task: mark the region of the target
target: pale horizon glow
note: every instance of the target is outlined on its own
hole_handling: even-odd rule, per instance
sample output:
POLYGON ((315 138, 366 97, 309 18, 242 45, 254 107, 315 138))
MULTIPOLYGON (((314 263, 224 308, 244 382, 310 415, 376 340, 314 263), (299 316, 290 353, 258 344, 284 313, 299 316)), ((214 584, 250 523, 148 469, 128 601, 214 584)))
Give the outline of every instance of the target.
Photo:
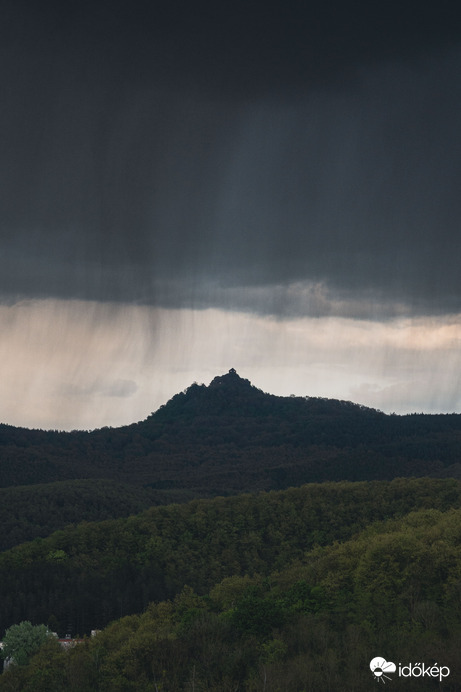
POLYGON ((47 299, 25 301, 0 308, 0 327, 3 336, 0 346, 0 370, 3 392, 0 408, 0 422, 22 427, 66 430, 121 426, 142 420, 195 381, 206 384, 232 367, 263 391, 278 395, 317 396, 347 400, 391 413, 445 413, 461 411, 460 377, 455 374, 461 372, 461 315, 439 317, 399 318, 383 322, 335 317, 300 317, 285 319, 214 308, 201 310, 156 308, 136 305, 47 299))

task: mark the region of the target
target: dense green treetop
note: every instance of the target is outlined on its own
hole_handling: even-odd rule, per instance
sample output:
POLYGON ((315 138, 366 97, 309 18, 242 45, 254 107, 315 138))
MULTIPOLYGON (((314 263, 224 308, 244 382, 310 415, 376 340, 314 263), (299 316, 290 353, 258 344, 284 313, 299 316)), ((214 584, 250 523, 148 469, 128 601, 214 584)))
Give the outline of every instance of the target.
POLYGON ((4 659, 16 665, 26 665, 32 655, 38 651, 41 646, 52 634, 45 625, 39 625, 33 626, 30 621, 24 621, 7 629, 3 638, 3 649, 2 651, 4 659))

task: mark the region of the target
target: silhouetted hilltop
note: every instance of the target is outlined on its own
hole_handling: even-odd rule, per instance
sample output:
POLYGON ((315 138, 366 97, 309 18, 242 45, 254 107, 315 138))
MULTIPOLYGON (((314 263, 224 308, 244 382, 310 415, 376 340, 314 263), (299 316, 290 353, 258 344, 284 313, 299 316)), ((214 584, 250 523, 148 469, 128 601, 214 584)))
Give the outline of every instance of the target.
POLYGON ((240 377, 234 368, 231 368, 228 373, 221 376, 217 376, 210 382, 209 389, 213 390, 226 388, 229 391, 240 392, 244 391, 249 392, 262 392, 252 385, 248 379, 240 377))
POLYGON ((313 397, 279 396, 266 393, 252 385, 250 381, 239 376, 235 369, 231 368, 225 375, 215 377, 208 386, 194 383, 183 392, 176 395, 151 416, 156 420, 179 416, 216 416, 227 415, 240 416, 245 415, 268 416, 272 415, 285 417, 299 415, 332 416, 358 414, 366 412, 370 415, 384 416, 381 412, 350 402, 313 397))
POLYGON ((227 374, 215 377, 208 386, 201 384, 194 383, 183 392, 176 395, 156 412, 153 416, 172 415, 199 415, 203 414, 216 416, 223 414, 241 414, 247 412, 254 412, 255 407, 262 406, 264 401, 271 397, 252 385, 249 380, 240 377, 233 367, 227 374))
POLYGON ((390 415, 350 402, 314 397, 283 397, 264 393, 232 369, 228 373, 215 377, 208 386, 195 383, 177 395, 143 421, 119 428, 105 428, 88 432, 59 433, 0 426, 0 487, 89 478, 110 479, 165 491, 186 492, 188 497, 287 487, 313 481, 390 479, 399 476, 460 476, 461 415, 390 415))

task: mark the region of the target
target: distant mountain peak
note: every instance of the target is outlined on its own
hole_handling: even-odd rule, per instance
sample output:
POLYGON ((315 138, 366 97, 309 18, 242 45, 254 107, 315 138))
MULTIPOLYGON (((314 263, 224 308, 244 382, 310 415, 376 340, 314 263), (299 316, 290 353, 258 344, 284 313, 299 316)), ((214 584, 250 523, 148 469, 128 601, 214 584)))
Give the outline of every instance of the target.
POLYGON ((221 388, 234 391, 239 391, 253 389, 251 390, 260 391, 255 388, 248 379, 240 377, 234 368, 231 368, 227 373, 221 376, 216 376, 211 382, 208 388, 212 390, 214 389, 221 388))
POLYGON ((230 370, 225 374, 221 376, 216 376, 211 382, 209 386, 215 386, 232 382, 250 382, 247 380, 245 380, 239 376, 237 372, 234 368, 230 368, 230 370))
POLYGON ((248 403, 252 409, 256 399, 259 403, 263 399, 273 399, 271 395, 265 394, 248 380, 239 376, 235 369, 231 368, 226 374, 217 376, 207 385, 194 383, 184 391, 176 395, 160 408, 157 414, 171 416, 172 414, 176 416, 196 414, 203 415, 203 414, 215 416, 222 413, 244 415, 248 403))

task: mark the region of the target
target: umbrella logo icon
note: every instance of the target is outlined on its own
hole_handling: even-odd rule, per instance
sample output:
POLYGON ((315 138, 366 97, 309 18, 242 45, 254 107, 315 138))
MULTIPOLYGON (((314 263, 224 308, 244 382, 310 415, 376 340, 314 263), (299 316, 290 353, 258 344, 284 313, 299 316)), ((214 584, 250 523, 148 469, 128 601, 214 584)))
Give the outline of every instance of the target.
POLYGON ((391 681, 391 679, 387 673, 396 673, 396 667, 395 663, 387 661, 381 657, 374 657, 370 662, 370 668, 375 678, 376 682, 385 684, 386 680, 391 681))

